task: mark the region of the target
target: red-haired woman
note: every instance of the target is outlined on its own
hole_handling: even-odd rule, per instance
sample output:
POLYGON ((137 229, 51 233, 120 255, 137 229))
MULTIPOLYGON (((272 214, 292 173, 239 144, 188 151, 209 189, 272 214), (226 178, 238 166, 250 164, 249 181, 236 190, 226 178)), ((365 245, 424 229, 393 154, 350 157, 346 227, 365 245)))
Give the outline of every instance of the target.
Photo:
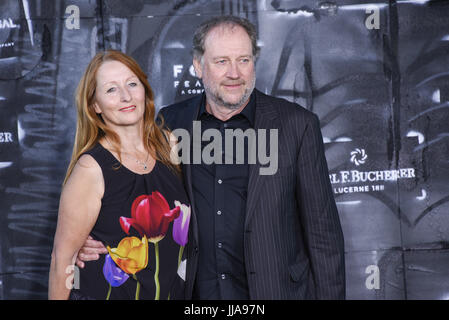
POLYGON ((171 162, 171 135, 154 121, 155 110, 152 90, 143 71, 131 57, 118 51, 106 51, 96 55, 89 64, 78 86, 76 100, 78 114, 76 134, 72 157, 67 171, 61 196, 49 278, 49 299, 165 299, 183 297, 178 273, 185 241, 179 243, 179 233, 186 234, 186 221, 190 216, 188 201, 180 176, 180 169, 171 162), (98 260, 89 262, 78 274, 73 272, 76 255, 89 236, 106 245, 109 253, 98 260), (75 288, 71 289, 74 278, 75 288))

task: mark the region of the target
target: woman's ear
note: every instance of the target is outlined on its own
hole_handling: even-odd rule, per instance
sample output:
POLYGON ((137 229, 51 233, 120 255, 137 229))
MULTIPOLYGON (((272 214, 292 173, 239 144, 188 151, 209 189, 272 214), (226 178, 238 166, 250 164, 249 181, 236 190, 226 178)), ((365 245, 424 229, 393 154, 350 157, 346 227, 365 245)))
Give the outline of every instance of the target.
POLYGON ((101 114, 102 112, 102 111, 97 102, 94 102, 93 106, 94 110, 97 114, 101 114))

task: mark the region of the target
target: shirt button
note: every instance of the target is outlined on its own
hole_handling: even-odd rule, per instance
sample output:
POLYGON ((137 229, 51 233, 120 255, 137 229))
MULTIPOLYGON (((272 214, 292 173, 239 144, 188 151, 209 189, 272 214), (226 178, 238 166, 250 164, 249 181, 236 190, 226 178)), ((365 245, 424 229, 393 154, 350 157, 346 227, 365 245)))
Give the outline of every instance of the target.
POLYGON ((218 181, 219 184, 222 184, 222 180, 220 178, 218 181))
POLYGON ((217 215, 221 215, 223 213, 220 211, 221 210, 217 211, 217 215))

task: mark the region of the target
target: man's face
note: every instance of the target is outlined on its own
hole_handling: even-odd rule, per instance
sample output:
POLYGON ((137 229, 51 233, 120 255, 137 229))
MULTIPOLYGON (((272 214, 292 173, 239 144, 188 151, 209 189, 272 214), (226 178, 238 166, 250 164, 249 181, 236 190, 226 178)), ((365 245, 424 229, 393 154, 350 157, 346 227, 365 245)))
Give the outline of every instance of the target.
POLYGON ((206 36, 204 46, 205 51, 200 62, 194 58, 194 66, 198 77, 202 79, 208 102, 211 107, 225 107, 229 109, 237 109, 244 105, 248 102, 255 85, 255 73, 254 60, 251 41, 245 30, 239 26, 218 26, 210 30, 206 36))

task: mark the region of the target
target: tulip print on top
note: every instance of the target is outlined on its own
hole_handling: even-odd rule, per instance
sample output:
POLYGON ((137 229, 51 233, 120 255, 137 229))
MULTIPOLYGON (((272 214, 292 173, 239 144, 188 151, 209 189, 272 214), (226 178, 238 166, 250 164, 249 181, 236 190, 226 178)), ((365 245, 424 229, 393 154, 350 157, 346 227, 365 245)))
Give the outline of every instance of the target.
POLYGON ((149 299, 172 300, 184 298, 184 281, 176 274, 180 263, 184 258, 184 248, 187 244, 187 236, 190 218, 190 205, 181 180, 161 162, 157 161, 152 171, 147 174, 136 174, 124 166, 119 164, 117 159, 106 149, 98 143, 93 149, 87 152, 98 162, 102 170, 105 184, 105 191, 99 216, 91 234, 94 239, 102 241, 108 249, 109 254, 96 261, 87 262, 84 269, 80 269, 80 288, 72 290, 71 298, 114 299, 149 299))

